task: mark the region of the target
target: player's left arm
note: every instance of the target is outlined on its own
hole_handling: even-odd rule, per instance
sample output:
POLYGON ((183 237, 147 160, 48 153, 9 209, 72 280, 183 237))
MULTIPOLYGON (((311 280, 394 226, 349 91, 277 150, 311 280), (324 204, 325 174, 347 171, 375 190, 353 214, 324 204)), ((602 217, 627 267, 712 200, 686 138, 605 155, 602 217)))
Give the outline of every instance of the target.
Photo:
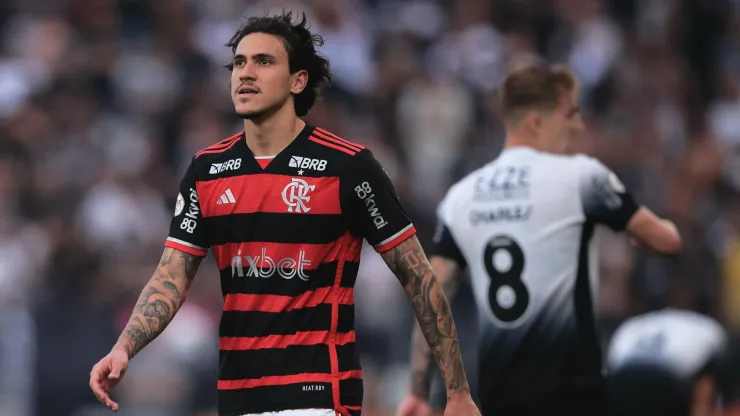
MULTIPOLYGON (((429 352, 434 357, 445 382, 448 400, 456 393, 469 393, 469 388, 465 373, 455 326, 448 300, 436 276, 433 268, 426 256, 417 238, 413 236, 387 252, 381 254, 386 263, 398 278, 411 302, 418 321, 418 327, 427 345, 423 345, 422 338, 417 335, 413 341, 415 349, 420 353, 411 358, 414 375, 414 393, 425 399, 424 394, 428 395, 431 372, 429 358, 429 352)), ((451 273, 448 273, 444 280, 449 283, 451 273)))
MULTIPOLYGON (((415 396, 426 401, 429 399, 429 395, 433 373, 433 368, 434 358, 432 349, 427 341, 425 333, 421 325, 422 321, 418 320, 414 326, 412 333, 410 358, 412 378, 411 385, 411 393, 415 396)), ((429 260, 430 265, 442 290, 447 297, 449 303, 454 298, 459 283, 456 278, 458 270, 458 265, 454 260, 438 255, 432 255, 429 260)))
POLYGON ((354 235, 364 237, 375 249, 398 278, 411 302, 422 332, 441 370, 447 389, 448 399, 461 393, 469 397, 469 388, 463 365, 454 322, 448 302, 431 265, 415 235, 415 230, 407 214, 401 206, 392 184, 382 168, 369 151, 364 150, 355 156, 347 173, 341 179, 343 212, 354 235))
MULTIPOLYGON (((438 207, 438 221, 436 231, 434 235, 432 253, 429 262, 443 291, 451 303, 456 294, 460 283, 458 270, 466 267, 467 263, 450 229, 453 209, 450 205, 450 192, 438 207)), ((434 361, 433 353, 426 339, 420 323, 418 321, 412 332, 411 349, 410 353, 412 377, 411 392, 416 398, 428 401, 433 373, 434 361)))

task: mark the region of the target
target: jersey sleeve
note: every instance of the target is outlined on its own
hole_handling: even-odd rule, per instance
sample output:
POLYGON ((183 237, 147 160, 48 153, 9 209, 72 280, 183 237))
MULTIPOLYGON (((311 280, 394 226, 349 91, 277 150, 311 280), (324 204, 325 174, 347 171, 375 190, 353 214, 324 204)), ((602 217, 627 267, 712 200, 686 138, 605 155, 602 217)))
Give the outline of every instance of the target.
POLYGON ((416 231, 406 212, 401 205, 394 188, 390 180, 382 167, 369 150, 365 149, 354 156, 348 168, 347 173, 340 178, 341 198, 342 209, 352 233, 367 240, 375 249, 379 253, 390 250, 408 238, 414 235, 416 231))
POLYGON ((579 186, 582 208, 587 219, 597 223, 606 225, 616 231, 623 231, 629 221, 639 208, 638 204, 619 179, 612 171, 595 159, 584 157, 580 171, 579 186))
POLYGON ((433 247, 432 254, 453 260, 462 268, 466 267, 467 263, 450 229, 452 214, 449 202, 448 203, 449 194, 439 205, 437 211, 437 224, 433 240, 433 247))
POLYGON ((208 245, 206 244, 202 213, 200 208, 198 194, 196 188, 196 173, 195 160, 194 158, 181 181, 177 198, 174 215, 171 221, 169 234, 165 244, 166 247, 173 248, 192 255, 202 257, 207 256, 208 245))

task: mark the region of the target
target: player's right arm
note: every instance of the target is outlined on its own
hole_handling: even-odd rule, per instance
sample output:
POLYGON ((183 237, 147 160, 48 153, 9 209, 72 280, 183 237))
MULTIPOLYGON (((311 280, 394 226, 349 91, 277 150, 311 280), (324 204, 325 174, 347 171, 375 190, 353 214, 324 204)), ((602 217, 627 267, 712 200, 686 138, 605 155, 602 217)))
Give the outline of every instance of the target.
POLYGON ((113 349, 119 349, 125 352, 129 360, 163 332, 185 300, 191 283, 203 258, 168 247, 166 247, 155 272, 141 293, 137 303, 127 324, 113 349))
POLYGON ((584 212, 588 219, 597 223, 604 224, 616 231, 626 231, 639 242, 659 252, 667 254, 673 254, 681 251, 681 239, 676 227, 671 221, 660 218, 648 208, 638 204, 615 174, 594 158, 582 157, 580 184, 581 200, 584 212))
POLYGON ((98 400, 113 411, 118 411, 118 404, 110 398, 110 391, 121 380, 128 366, 128 361, 164 331, 186 299, 189 288, 202 260, 207 253, 202 222, 202 217, 195 184, 196 174, 194 160, 187 171, 181 183, 175 213, 162 257, 153 275, 143 289, 128 322, 110 353, 94 366, 90 375, 90 386, 98 400))

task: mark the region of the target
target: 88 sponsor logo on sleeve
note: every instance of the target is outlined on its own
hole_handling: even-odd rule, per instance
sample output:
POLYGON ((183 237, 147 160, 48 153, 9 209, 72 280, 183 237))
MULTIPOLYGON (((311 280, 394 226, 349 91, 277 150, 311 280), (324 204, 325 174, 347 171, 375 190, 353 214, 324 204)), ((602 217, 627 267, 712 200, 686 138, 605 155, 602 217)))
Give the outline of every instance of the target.
MULTIPOLYGON (((190 188, 188 209, 179 227, 192 235, 197 226, 197 221, 200 210, 197 192, 192 188, 190 188)), ((175 215, 179 215, 185 209, 178 208, 175 215)), ((181 196, 178 196, 178 207, 184 206, 184 201, 181 206, 179 201, 181 196)))

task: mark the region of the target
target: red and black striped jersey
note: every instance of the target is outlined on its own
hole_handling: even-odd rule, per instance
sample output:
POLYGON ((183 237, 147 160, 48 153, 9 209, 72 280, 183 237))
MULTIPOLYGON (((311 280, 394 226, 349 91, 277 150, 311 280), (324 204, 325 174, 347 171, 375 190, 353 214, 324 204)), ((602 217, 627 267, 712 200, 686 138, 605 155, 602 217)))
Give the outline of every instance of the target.
POLYGON ((363 146, 346 141, 325 130, 307 125, 295 140, 263 167, 248 148, 243 131, 196 154, 181 183, 175 212, 166 246, 199 256, 206 256, 208 248, 212 251, 219 266, 224 303, 220 329, 219 415, 228 415, 311 408, 334 409, 344 415, 360 414, 362 399, 362 372, 355 343, 353 290, 358 270, 362 240, 366 239, 379 252, 387 251, 414 234, 415 230, 399 202, 391 182, 370 151, 363 146))

